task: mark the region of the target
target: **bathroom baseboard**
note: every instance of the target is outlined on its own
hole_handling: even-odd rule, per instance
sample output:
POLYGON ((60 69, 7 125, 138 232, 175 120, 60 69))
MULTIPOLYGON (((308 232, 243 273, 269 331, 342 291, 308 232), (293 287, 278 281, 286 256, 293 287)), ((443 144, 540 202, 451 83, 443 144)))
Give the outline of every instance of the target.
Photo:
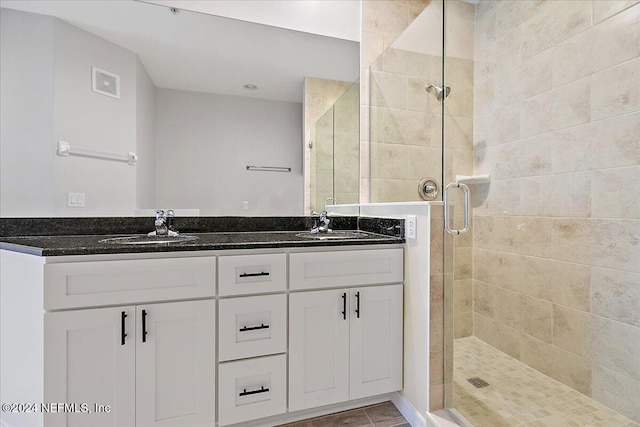
POLYGON ((427 424, 427 422, 423 416, 405 399, 397 392, 391 396, 391 401, 398 410, 412 427, 439 427, 438 424, 427 424))
POLYGON ((443 409, 427 413, 427 427, 474 427, 470 424, 462 422, 462 418, 458 417, 457 411, 448 409, 443 409))

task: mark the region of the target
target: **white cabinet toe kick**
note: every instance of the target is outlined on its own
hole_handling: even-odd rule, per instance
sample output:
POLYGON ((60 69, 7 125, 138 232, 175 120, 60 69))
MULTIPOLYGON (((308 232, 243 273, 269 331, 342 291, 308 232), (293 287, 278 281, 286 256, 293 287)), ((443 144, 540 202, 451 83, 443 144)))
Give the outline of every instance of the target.
POLYGON ((120 256, 41 257, 5 251, 1 252, 1 369, 3 402, 32 403, 37 410, 4 411, 0 414, 3 427, 32 426, 107 426, 156 427, 270 426, 388 399, 388 394, 402 389, 403 341, 403 247, 396 245, 373 246, 211 251, 161 258, 144 254, 120 256))

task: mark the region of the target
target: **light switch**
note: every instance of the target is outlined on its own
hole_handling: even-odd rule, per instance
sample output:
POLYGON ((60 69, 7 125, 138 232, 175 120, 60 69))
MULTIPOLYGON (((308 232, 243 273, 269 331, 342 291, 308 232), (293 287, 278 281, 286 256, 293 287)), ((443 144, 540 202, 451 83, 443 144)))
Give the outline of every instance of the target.
POLYGON ((416 215, 407 215, 405 225, 406 225, 405 230, 405 238, 408 239, 416 239, 417 230, 416 232, 417 224, 417 220, 416 215))
POLYGON ((70 207, 74 207, 81 208, 85 207, 85 194, 83 193, 76 193, 68 192, 68 202, 67 206, 70 207))

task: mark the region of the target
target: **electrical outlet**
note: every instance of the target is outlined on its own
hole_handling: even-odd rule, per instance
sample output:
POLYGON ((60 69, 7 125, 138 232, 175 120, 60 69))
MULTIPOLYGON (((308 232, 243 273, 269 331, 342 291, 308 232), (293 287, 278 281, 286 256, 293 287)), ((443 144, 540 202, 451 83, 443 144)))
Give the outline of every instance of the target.
POLYGON ((409 215, 406 217, 405 226, 405 238, 408 239, 416 239, 417 231, 417 220, 416 215, 409 215))
POLYGON ((85 193, 76 193, 68 192, 68 202, 67 206, 69 207, 84 208, 85 206, 85 193))
POLYGON ((241 206, 242 211, 248 211, 249 209, 249 202, 247 201, 243 201, 242 204, 242 208, 241 206))

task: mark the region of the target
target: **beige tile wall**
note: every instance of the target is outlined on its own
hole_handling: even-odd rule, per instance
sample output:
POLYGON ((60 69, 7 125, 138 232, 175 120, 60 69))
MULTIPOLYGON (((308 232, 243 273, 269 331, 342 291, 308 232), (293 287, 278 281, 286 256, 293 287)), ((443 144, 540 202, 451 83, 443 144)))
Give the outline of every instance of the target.
MULTIPOLYGON (((305 193, 305 203, 304 208, 307 215, 312 209, 312 203, 316 203, 317 193, 325 193, 329 177, 315 174, 316 167, 325 173, 330 165, 321 163, 318 168, 315 162, 318 160, 322 161, 327 159, 327 147, 323 147, 324 153, 319 155, 320 159, 316 159, 316 153, 309 147, 308 142, 312 139, 312 132, 319 131, 313 128, 319 120, 324 119, 318 126, 324 128, 328 125, 329 117, 324 117, 334 104, 351 86, 353 82, 347 82, 309 77, 305 77, 304 94, 304 137, 305 193), (316 184, 316 179, 320 179, 320 182, 316 184)), ((321 137, 325 135, 323 130, 319 130, 321 137)))
MULTIPOLYGON (((432 0, 362 0, 362 29, 360 47, 360 81, 361 85, 360 100, 360 203, 370 203, 370 176, 369 169, 370 161, 369 132, 370 128, 369 117, 370 95, 369 85, 370 73, 369 68, 409 25, 424 9, 432 0)), ((397 185, 393 187, 401 191, 397 185)))
POLYGON ((333 165, 335 201, 341 204, 357 204, 359 200, 359 162, 360 158, 359 133, 359 83, 355 82, 334 104, 334 154, 333 165))
POLYGON ((475 27, 474 114, 474 173, 492 173, 493 180, 488 189, 477 191, 474 201, 474 259, 473 264, 474 334, 488 343, 631 418, 640 422, 640 261, 640 25, 640 5, 635 1, 481 1, 476 8, 475 27))
POLYGON ((334 121, 333 106, 324 115, 317 120, 311 128, 309 133, 309 137, 313 142, 313 146, 309 151, 309 187, 310 205, 306 211, 307 212, 315 211, 319 212, 323 210, 325 200, 329 197, 333 197, 334 187, 334 121))
MULTIPOLYGON (((425 177, 433 178, 442 186, 443 141, 442 122, 445 114, 445 183, 455 181, 455 174, 470 175, 473 169, 473 60, 470 53, 466 53, 467 58, 446 56, 446 85, 453 88, 443 107, 434 94, 424 91, 429 83, 442 84, 442 47, 432 46, 424 50, 435 51, 438 55, 395 48, 396 43, 408 48, 422 49, 422 41, 430 28, 415 28, 416 23, 425 26, 435 24, 443 12, 424 9, 425 18, 421 14, 407 31, 371 65, 369 84, 370 98, 370 186, 371 202, 419 201, 418 184, 425 177)), ((455 303, 455 337, 462 337, 472 335, 472 238, 469 234, 455 239, 454 299, 455 303)), ((449 3, 448 23, 455 28, 464 27, 468 30, 451 38, 457 40, 466 39, 466 45, 473 45, 473 6, 456 1, 449 3)), ((456 47, 449 52, 465 55, 466 50, 456 47)), ((456 217, 455 226, 462 227, 462 214, 456 217)), ((454 201, 461 202, 460 194, 454 194, 454 201)), ((426 7, 442 7, 435 2, 426 7)))
POLYGON ((444 249, 451 247, 450 240, 445 244, 445 238, 442 226, 443 216, 442 206, 433 205, 431 209, 430 248, 430 287, 429 348, 429 398, 428 409, 433 410, 443 408, 445 403, 445 319, 445 280, 449 285, 451 281, 451 274, 444 274, 451 270, 451 265, 446 272, 444 261, 444 249))
POLYGON ((370 152, 371 202, 419 201, 418 184, 423 177, 431 177, 439 182, 441 178, 442 165, 441 110, 441 105, 433 95, 426 92, 425 87, 432 79, 432 74, 437 74, 437 80, 441 80, 441 68, 437 67, 436 57, 429 55, 390 48, 372 65, 369 84, 371 96, 370 119, 370 152))

